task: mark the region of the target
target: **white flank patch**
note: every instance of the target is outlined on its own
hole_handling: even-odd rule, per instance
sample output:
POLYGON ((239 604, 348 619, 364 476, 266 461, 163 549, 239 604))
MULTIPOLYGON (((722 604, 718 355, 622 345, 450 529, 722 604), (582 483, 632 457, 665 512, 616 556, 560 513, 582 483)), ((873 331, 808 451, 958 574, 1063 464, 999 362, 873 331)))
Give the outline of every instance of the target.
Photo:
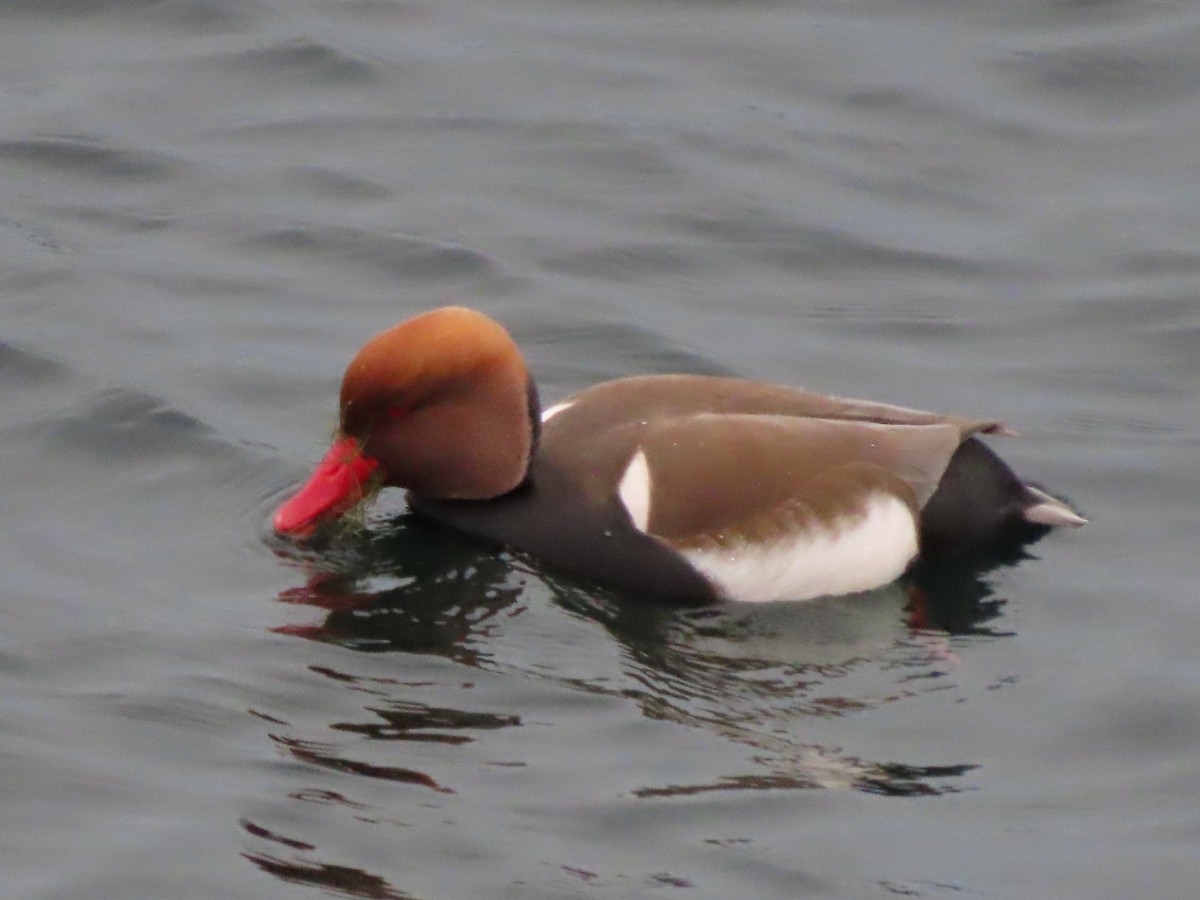
POLYGON ((717 549, 686 549, 679 552, 730 600, 749 602, 768 602, 810 599, 821 596, 847 594, 879 587, 898 578, 918 552, 918 536, 915 518, 907 505, 891 494, 878 494, 869 499, 865 513, 830 528, 792 536, 782 536, 770 545, 717 549))
POLYGON ((617 492, 619 498, 629 514, 635 527, 642 532, 647 532, 650 515, 651 481, 647 458, 640 448, 630 460, 619 483, 617 492))
POLYGON ((541 421, 544 423, 551 419, 554 415, 564 411, 574 405, 578 401, 572 400, 568 400, 553 405, 542 412, 541 421))

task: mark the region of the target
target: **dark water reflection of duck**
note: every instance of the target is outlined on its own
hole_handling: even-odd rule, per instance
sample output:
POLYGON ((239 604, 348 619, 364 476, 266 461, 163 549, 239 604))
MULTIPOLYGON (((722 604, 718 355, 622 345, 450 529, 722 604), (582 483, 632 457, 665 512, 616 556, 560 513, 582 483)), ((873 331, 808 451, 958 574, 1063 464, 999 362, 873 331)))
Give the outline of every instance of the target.
MULTIPOLYGON (((321 622, 283 626, 280 631, 365 652, 434 655, 468 666, 557 681, 571 689, 627 698, 647 717, 699 728, 754 749, 754 769, 701 784, 640 785, 632 793, 645 798, 716 791, 845 786, 887 795, 934 794, 956 789, 958 778, 975 767, 969 763, 946 766, 863 760, 803 739, 804 721, 834 719, 953 686, 954 635, 1002 636, 996 624, 1004 603, 988 586, 987 572, 1026 555, 1019 541, 987 555, 919 566, 901 583, 862 594, 787 604, 728 604, 689 610, 629 601, 596 587, 546 574, 527 561, 424 521, 403 516, 363 536, 299 549, 284 543, 277 551, 308 573, 304 585, 282 592, 281 601, 325 610, 321 622), (516 615, 539 616, 546 605, 602 627, 621 649, 620 674, 614 675, 610 656, 592 672, 557 672, 545 660, 506 653, 501 663, 492 649, 516 615)), ((465 733, 480 727, 478 712, 442 709, 409 715, 412 727, 431 727, 453 744, 456 728, 465 733)))

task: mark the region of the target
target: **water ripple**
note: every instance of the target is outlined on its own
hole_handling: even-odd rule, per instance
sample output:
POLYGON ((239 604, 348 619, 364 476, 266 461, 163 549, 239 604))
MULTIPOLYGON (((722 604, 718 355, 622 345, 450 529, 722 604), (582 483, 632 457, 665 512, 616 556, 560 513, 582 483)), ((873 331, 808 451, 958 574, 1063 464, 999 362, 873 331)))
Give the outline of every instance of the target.
POLYGON ((237 244, 246 249, 272 252, 294 256, 335 260, 358 266, 365 263, 387 275, 420 282, 425 282, 482 275, 493 268, 492 260, 483 253, 461 245, 402 234, 387 234, 345 227, 293 225, 274 228, 244 236, 237 244))
MULTIPOLYGON (((999 612, 983 584, 937 575, 907 589, 769 608, 721 607, 687 613, 622 602, 594 589, 562 581, 465 539, 447 540, 446 530, 403 519, 369 537, 318 543, 295 558, 309 574, 306 585, 282 593, 281 601, 329 611, 322 623, 280 627, 280 632, 369 653, 392 652, 439 656, 482 670, 553 682, 585 694, 633 701, 646 719, 677 724, 716 735, 754 750, 754 769, 706 781, 630 785, 630 795, 646 799, 729 791, 846 787, 889 796, 935 795, 962 789, 963 778, 978 766, 969 762, 940 765, 863 758, 811 740, 803 721, 841 719, 927 694, 958 691, 952 675, 954 651, 945 635, 927 629, 948 622, 959 632, 988 633, 981 625, 999 612), (546 652, 580 642, 561 633, 552 645, 524 633, 525 611, 543 607, 547 597, 572 617, 571 631, 591 632, 597 624, 622 648, 622 670, 612 672, 603 653, 593 667, 578 649, 568 659, 548 658, 546 652), (527 577, 513 581, 513 573, 525 569, 527 577)), ((377 699, 365 707, 372 721, 331 723, 329 729, 381 740, 425 741, 460 746, 474 741, 470 731, 501 729, 523 724, 517 715, 432 706, 407 698, 402 685, 328 670, 327 675, 377 699)), ((548 617, 543 608, 532 621, 548 617)))
POLYGON ((199 61, 203 68, 219 73, 233 73, 252 78, 257 84, 266 79, 293 86, 298 82, 308 81, 315 84, 345 86, 361 86, 379 81, 382 73, 382 63, 358 57, 332 45, 308 38, 302 37, 231 53, 226 53, 204 58, 199 61))
POLYGON ((921 273, 933 272, 961 277, 999 276, 1008 268, 996 262, 968 258, 937 251, 892 246, 828 226, 815 226, 781 220, 763 211, 743 210, 724 213, 674 213, 662 217, 661 224, 670 230, 744 248, 751 258, 797 273, 861 272, 865 269, 921 273))
POLYGON ((37 137, 0 141, 0 158, 18 163, 31 164, 47 170, 107 179, 160 179, 178 175, 182 168, 180 163, 167 157, 132 148, 113 146, 99 138, 70 135, 37 137))
POLYGON ((1200 39, 1200 26, 1193 18, 1174 27, 1159 26, 1155 31, 1142 34, 1128 33, 1118 40, 1071 41, 1055 47, 1019 50, 1000 64, 1002 68, 1037 90, 1066 99, 1104 103, 1111 112, 1115 105, 1162 106, 1194 95, 1200 84, 1195 65, 1195 49, 1200 39))
POLYGON ((621 281, 633 281, 650 276, 667 275, 687 275, 700 267, 699 259, 667 244, 657 243, 645 243, 592 248, 546 257, 539 264, 547 270, 585 277, 621 281))

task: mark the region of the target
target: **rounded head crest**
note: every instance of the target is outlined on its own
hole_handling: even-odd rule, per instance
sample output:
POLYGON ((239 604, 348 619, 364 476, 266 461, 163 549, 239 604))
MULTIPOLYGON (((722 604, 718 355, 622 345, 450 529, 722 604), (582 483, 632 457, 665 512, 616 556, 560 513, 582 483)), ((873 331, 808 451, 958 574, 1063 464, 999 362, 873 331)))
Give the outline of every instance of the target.
POLYGON ((357 353, 345 370, 340 392, 341 426, 344 433, 355 434, 380 414, 417 407, 434 398, 466 390, 472 382, 503 374, 524 383, 529 378, 523 357, 507 330, 484 313, 463 307, 449 306, 425 312, 387 329, 370 339, 357 353))

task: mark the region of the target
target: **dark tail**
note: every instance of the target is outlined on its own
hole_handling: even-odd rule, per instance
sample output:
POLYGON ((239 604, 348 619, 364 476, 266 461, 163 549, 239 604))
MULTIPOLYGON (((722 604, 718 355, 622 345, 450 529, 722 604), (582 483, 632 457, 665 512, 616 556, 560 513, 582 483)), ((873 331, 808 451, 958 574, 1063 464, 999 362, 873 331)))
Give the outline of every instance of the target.
POLYGON ((1068 505, 1035 486, 1024 484, 992 450, 975 437, 963 443, 952 458, 938 488, 921 513, 922 552, 926 555, 952 555, 983 552, 995 545, 1015 542, 1024 543, 1041 538, 1051 527, 1084 525, 1087 521, 1068 505))

